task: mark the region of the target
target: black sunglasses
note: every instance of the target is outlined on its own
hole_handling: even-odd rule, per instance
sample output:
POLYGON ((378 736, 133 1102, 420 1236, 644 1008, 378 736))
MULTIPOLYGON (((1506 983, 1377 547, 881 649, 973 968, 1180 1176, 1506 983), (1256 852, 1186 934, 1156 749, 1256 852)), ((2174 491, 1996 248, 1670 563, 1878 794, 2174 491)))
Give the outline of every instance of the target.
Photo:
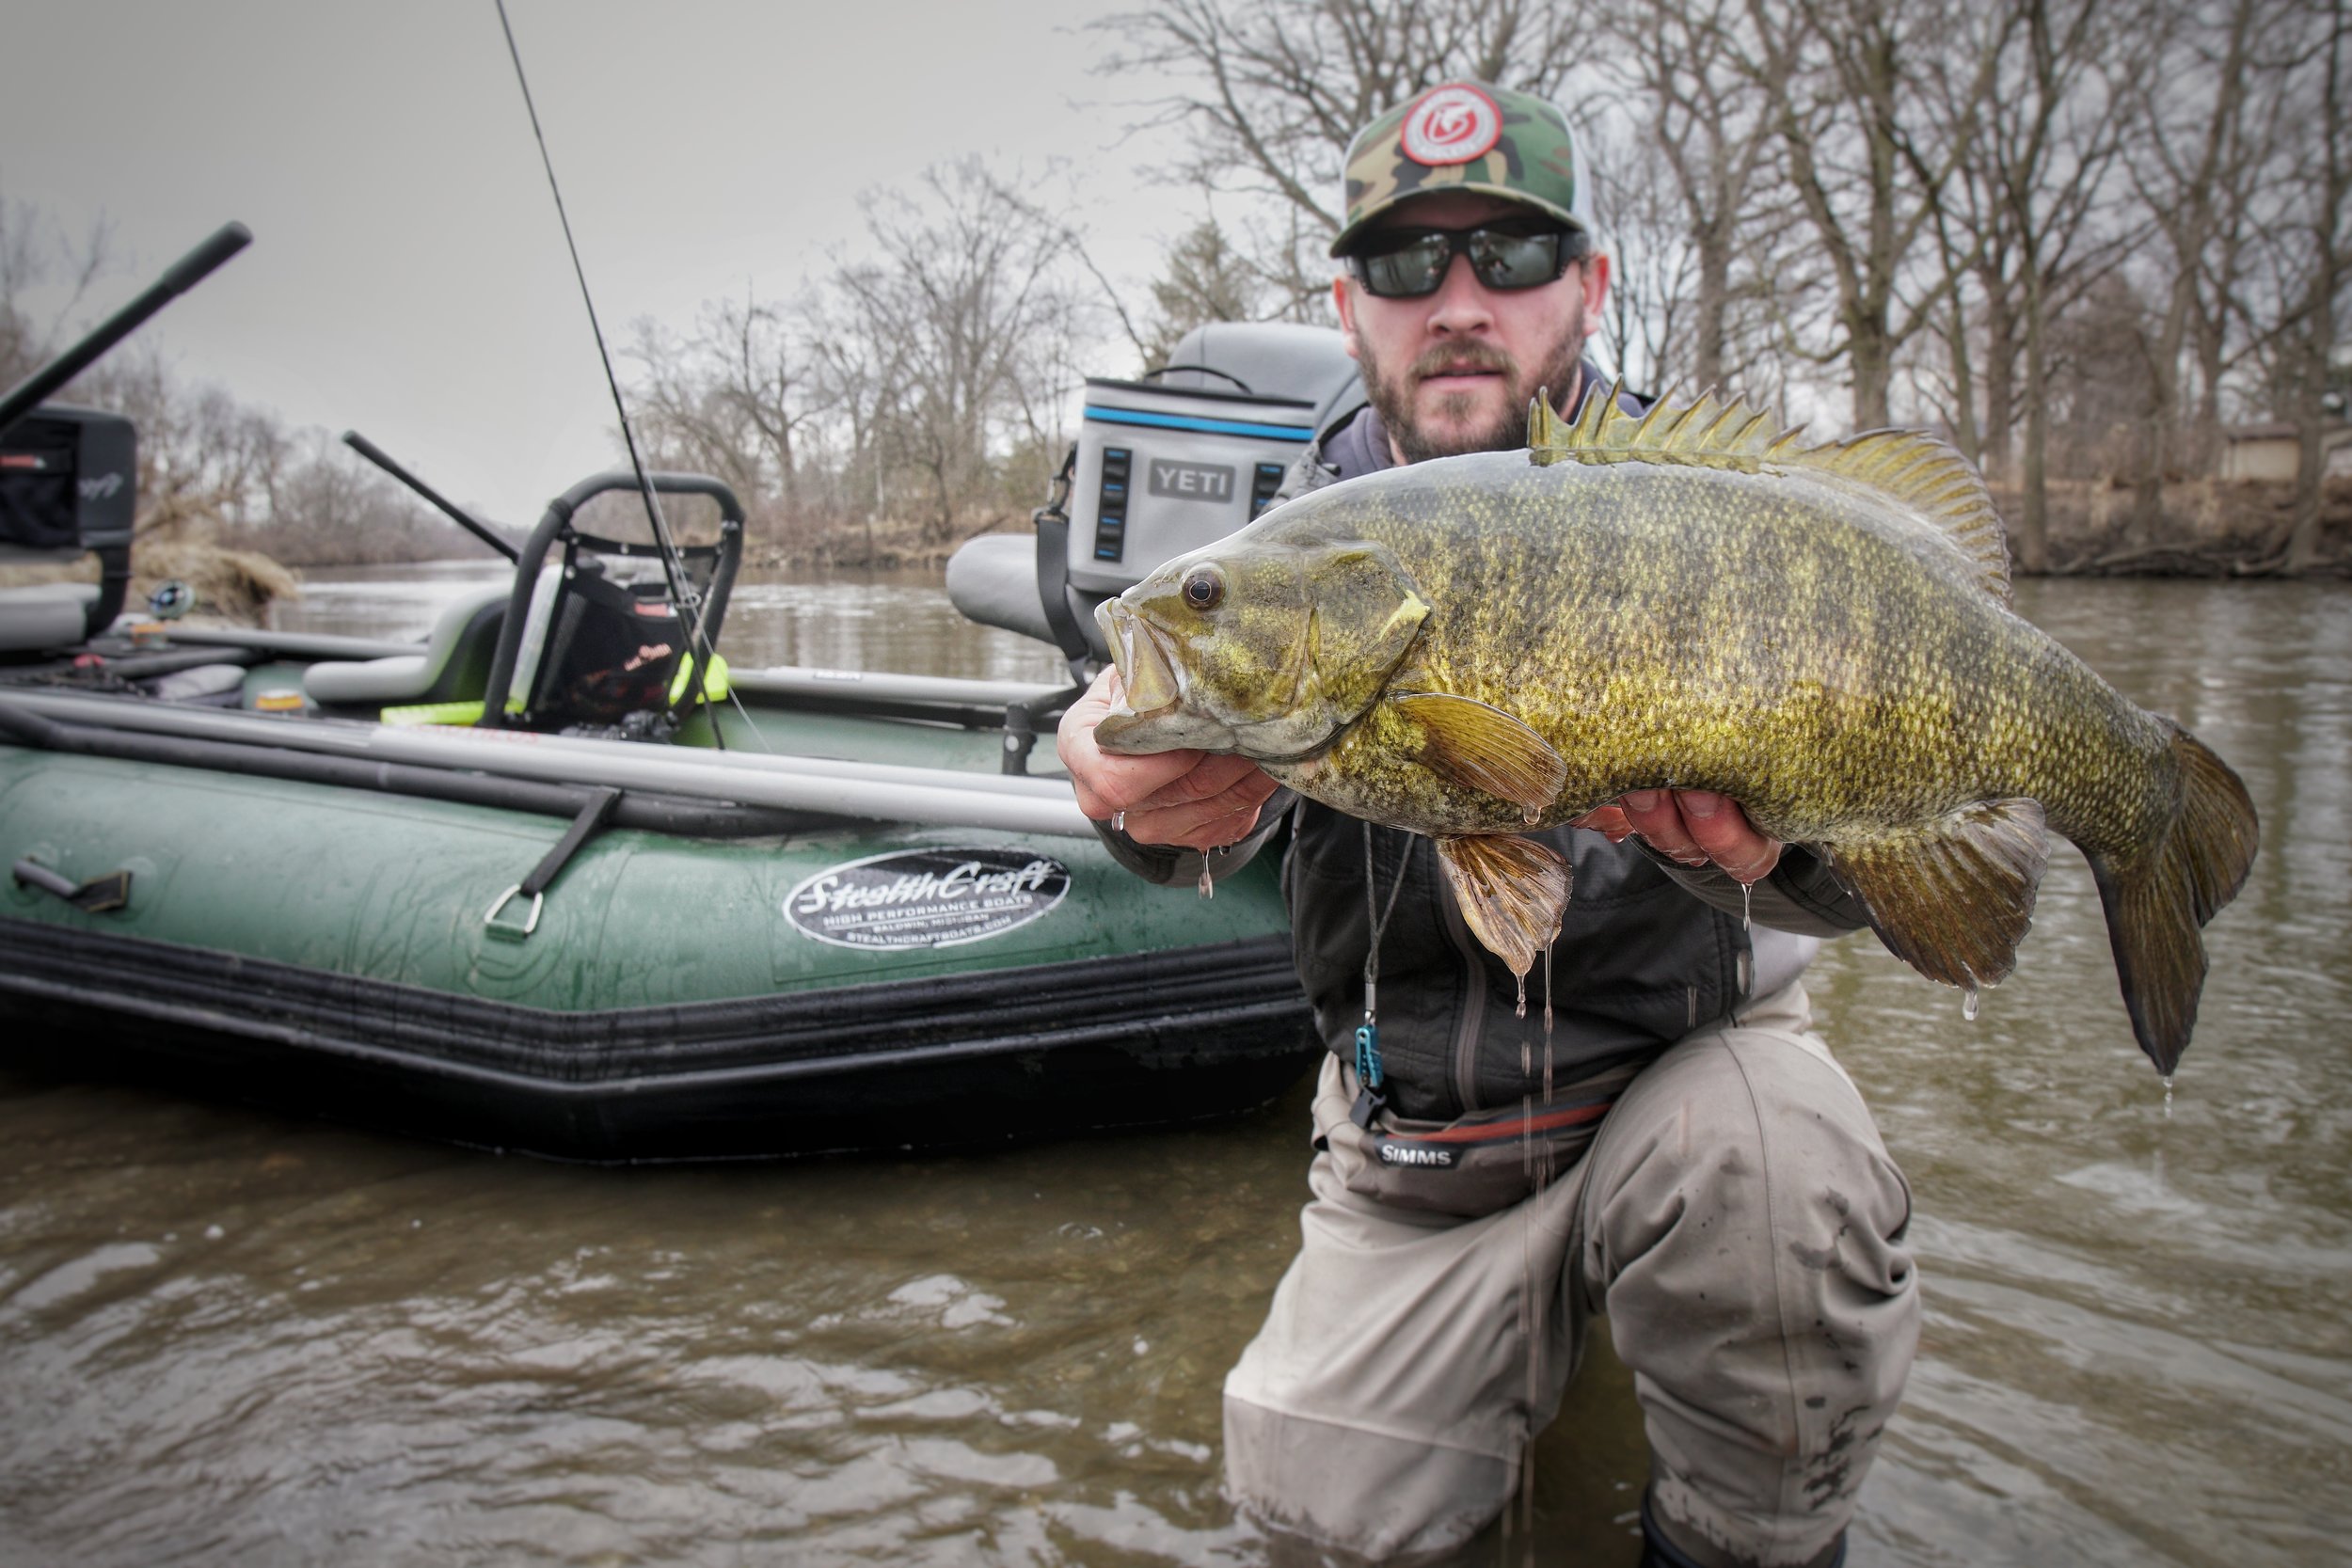
POLYGON ((1370 293, 1382 298, 1420 297, 1438 291, 1455 255, 1466 255, 1479 282, 1488 290, 1519 291, 1551 283, 1586 252, 1582 233, 1552 227, 1531 230, 1507 226, 1482 226, 1465 230, 1403 230, 1375 231, 1363 237, 1347 257, 1350 272, 1370 293))

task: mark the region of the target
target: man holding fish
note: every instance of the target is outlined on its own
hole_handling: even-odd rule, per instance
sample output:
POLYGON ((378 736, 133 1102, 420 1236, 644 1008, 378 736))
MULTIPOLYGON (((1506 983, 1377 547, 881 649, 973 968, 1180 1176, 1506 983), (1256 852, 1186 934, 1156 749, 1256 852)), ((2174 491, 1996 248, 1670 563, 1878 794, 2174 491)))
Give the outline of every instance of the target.
MULTIPOLYGON (((1225 1389, 1227 1473, 1236 1502, 1275 1528, 1377 1560, 1447 1549, 1495 1518, 1524 1481, 1527 1446, 1553 1416, 1597 1316, 1636 1378, 1652 1459, 1641 1516, 1646 1563, 1837 1563, 1858 1489, 1900 1396, 1919 1330, 1906 1190, 1859 1095, 1812 1029, 1802 975, 1820 939, 1861 927, 1867 914, 1811 852, 1769 839, 1721 792, 1639 788, 1567 825, 1525 832, 1556 853, 1574 889, 1538 969, 1498 953, 1459 874, 1427 835, 1373 825, 1288 792, 1247 756, 1191 749, 1112 755, 1095 731, 1128 697, 1113 669, 1067 714, 1059 746, 1081 804, 1131 868, 1180 885, 1242 862, 1287 817, 1294 827, 1285 872, 1301 977, 1326 1041, 1302 1248, 1225 1389)), ((1439 457, 1522 448, 1538 392, 1569 416, 1602 390, 1582 354, 1607 293, 1609 260, 1594 248, 1583 177, 1565 121, 1551 103, 1480 82, 1437 87, 1371 121, 1350 147, 1335 302, 1371 404, 1325 436, 1292 483, 1300 489, 1439 457)))

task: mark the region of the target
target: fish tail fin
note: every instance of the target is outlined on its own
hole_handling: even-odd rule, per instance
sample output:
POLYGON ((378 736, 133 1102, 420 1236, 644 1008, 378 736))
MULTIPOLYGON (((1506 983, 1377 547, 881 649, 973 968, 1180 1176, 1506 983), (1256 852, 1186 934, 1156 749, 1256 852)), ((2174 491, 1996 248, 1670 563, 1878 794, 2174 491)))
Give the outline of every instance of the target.
POLYGON ((2258 819, 2244 784, 2221 759, 2185 730, 2174 725, 2170 748, 2180 777, 2179 807, 2169 830, 2153 852, 2123 868, 2089 856, 2106 917, 2122 994, 2138 1042, 2161 1073, 2170 1076, 2188 1043, 2207 964, 2200 930, 2241 888, 2258 847, 2258 819))

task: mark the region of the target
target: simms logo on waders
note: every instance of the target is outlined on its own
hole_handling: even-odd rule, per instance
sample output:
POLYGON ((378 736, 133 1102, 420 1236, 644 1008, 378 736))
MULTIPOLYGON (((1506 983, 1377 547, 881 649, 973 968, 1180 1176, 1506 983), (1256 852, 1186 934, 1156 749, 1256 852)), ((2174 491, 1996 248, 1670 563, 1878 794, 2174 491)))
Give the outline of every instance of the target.
POLYGON ((1384 1164, 1421 1166, 1446 1169, 1454 1168, 1457 1162, 1457 1153, 1454 1149, 1392 1142, 1383 1138, 1376 1145, 1379 1159, 1384 1164))

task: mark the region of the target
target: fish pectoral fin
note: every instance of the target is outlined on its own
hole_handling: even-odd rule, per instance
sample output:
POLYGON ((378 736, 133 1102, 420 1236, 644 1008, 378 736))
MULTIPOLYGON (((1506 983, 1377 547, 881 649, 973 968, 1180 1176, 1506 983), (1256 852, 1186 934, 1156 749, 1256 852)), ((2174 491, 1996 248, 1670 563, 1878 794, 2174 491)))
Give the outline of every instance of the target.
POLYGON ((1864 840, 1842 840, 1828 846, 1832 872, 1864 904, 1871 926, 1890 951, 1931 979, 1969 990, 1996 984, 2012 971, 2016 948, 2029 927, 2038 886, 2047 863, 2048 845, 2042 807, 2034 800, 2021 798, 1979 802, 1908 829, 1864 840))
POLYGON ((1450 694, 1407 692, 1390 699, 1399 712, 1420 729, 1424 739, 1418 760, 1451 783, 1539 811, 1554 803, 1566 780, 1566 764, 1554 748, 1522 720, 1485 703, 1450 694))
POLYGON ((1438 837, 1437 851, 1470 931, 1521 978, 1557 936, 1571 890, 1569 863, 1549 846, 1518 835, 1438 837))

